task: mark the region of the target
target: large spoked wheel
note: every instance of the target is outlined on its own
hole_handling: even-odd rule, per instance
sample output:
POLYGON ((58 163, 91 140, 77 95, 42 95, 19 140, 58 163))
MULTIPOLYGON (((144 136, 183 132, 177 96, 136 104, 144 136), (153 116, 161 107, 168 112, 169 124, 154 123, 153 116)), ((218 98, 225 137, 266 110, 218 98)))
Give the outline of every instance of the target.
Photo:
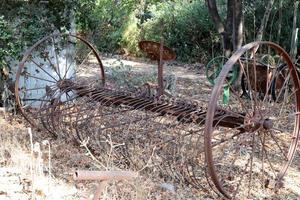
POLYGON ((244 46, 235 53, 232 56, 224 66, 214 86, 208 108, 205 127, 205 151, 208 173, 217 190, 225 197, 239 199, 247 197, 251 199, 263 199, 284 185, 283 178, 294 157, 296 150, 299 137, 299 132, 300 120, 299 116, 300 106, 300 88, 299 81, 295 67, 288 55, 282 48, 271 42, 253 42, 244 46), (222 95, 221 93, 223 85, 228 84, 226 79, 232 68, 236 63, 240 63, 240 69, 243 74, 244 80, 247 87, 248 97, 241 96, 232 89, 228 104, 224 105, 222 102, 222 95), (260 56, 256 52, 270 53, 270 55, 279 57, 272 67, 262 72, 260 66, 257 62, 260 56), (285 65, 284 72, 279 67, 285 65), (274 92, 276 92, 276 96, 274 100, 274 92), (281 95, 284 91, 285 95, 281 95))
POLYGON ((47 36, 35 43, 25 54, 20 64, 16 74, 15 91, 16 101, 21 112, 29 123, 33 126, 37 126, 37 119, 44 117, 50 111, 52 106, 58 102, 64 103, 73 100, 77 97, 71 87, 71 83, 83 81, 91 81, 92 75, 95 76, 95 80, 100 78, 100 84, 104 84, 105 80, 103 66, 96 50, 89 42, 79 36, 68 34, 52 34, 54 35, 47 36))

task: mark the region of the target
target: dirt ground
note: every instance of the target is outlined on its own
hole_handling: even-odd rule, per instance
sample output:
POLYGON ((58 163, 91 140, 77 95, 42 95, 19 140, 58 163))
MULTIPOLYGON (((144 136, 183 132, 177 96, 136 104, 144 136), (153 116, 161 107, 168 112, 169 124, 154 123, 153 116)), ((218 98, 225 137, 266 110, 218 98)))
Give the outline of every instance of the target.
MULTIPOLYGON (((99 183, 92 181, 74 181, 72 176, 75 170, 79 169, 90 170, 95 170, 99 169, 99 164, 95 158, 88 153, 87 149, 71 140, 61 139, 55 139, 48 133, 34 130, 30 133, 29 127, 21 115, 13 115, 1 111, 0 116, 0 199, 67 199, 92 199, 95 189, 99 183)), ((150 175, 148 176, 140 176, 132 181, 121 181, 111 182, 105 187, 101 199, 215 199, 221 198, 212 191, 208 185, 204 185, 201 190, 180 184, 176 185, 150 175)), ((176 95, 181 98, 192 99, 199 102, 205 107, 208 103, 212 87, 205 78, 204 66, 200 64, 186 65, 175 63, 168 63, 164 69, 166 74, 174 74, 177 78, 177 86, 176 95)), ((277 196, 275 195, 269 198, 276 199, 300 199, 300 154, 298 153, 295 158, 294 162, 290 168, 288 175, 285 179, 285 186, 284 191, 277 196)), ((122 60, 123 64, 132 66, 134 70, 138 72, 149 73, 156 70, 156 64, 142 61, 122 60)), ((112 67, 119 62, 120 56, 102 58, 105 67, 112 67)), ((85 70, 84 76, 96 78, 99 73, 99 69, 91 67, 85 70)))

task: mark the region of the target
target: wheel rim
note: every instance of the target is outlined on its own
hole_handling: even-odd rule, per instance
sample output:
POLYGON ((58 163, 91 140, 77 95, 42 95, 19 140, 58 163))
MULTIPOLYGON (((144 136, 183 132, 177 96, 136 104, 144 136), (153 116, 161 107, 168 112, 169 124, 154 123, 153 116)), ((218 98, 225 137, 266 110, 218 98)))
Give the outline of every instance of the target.
MULTIPOLYGON (((209 82, 213 85, 215 84, 216 79, 221 71, 223 66, 228 60, 229 59, 223 56, 218 56, 209 61, 209 62, 206 66, 206 76, 209 82)), ((230 74, 228 74, 227 79, 229 84, 231 84, 236 80, 238 72, 236 65, 232 70, 230 74)))
MULTIPOLYGON (((208 107, 205 128, 205 153, 208 170, 210 177, 218 191, 228 198, 240 198, 243 196, 255 196, 259 189, 267 193, 272 184, 279 186, 295 154, 299 136, 299 116, 295 113, 299 112, 300 102, 299 82, 295 67, 285 51, 277 45, 271 42, 254 42, 244 46, 233 55, 224 66, 216 82, 208 107), (282 92, 286 86, 293 86, 289 91, 289 96, 281 102, 272 100, 270 93, 272 80, 276 77, 276 69, 272 71, 270 79, 270 73, 266 73, 266 86, 265 91, 260 91, 262 82, 258 80, 258 76, 254 76, 255 84, 253 84, 253 77, 248 76, 246 72, 251 75, 250 66, 255 66, 258 55, 252 52, 259 45, 260 49, 277 53, 286 64, 289 70, 289 74, 286 78, 285 83, 281 88, 282 92), (245 77, 250 86, 250 99, 243 99, 237 94, 233 93, 227 106, 220 103, 222 87, 226 82, 226 76, 236 62, 240 62, 245 77), (243 119, 240 127, 232 128, 221 127, 217 125, 223 120, 217 115, 220 110, 226 110, 228 115, 243 119), (247 64, 241 62, 241 57, 252 57, 252 61, 247 64), (294 123, 290 128, 290 115, 292 115, 294 123), (245 185, 249 189, 242 190, 245 185), (261 98, 259 91, 264 95, 261 98)), ((255 71, 257 67, 251 67, 255 71)))
POLYGON ((89 79, 79 75, 78 72, 84 68, 82 67, 93 67, 98 68, 101 84, 105 83, 104 69, 96 49, 86 40, 78 36, 70 34, 53 34, 43 38, 37 42, 29 49, 25 53, 19 65, 16 75, 15 89, 16 101, 19 108, 22 114, 31 125, 37 127, 36 119, 42 117, 41 112, 45 113, 58 97, 61 102, 71 101, 74 97, 74 93, 67 88, 62 88, 61 85, 66 81, 83 81, 89 79), (90 62, 91 58, 94 62, 90 62))

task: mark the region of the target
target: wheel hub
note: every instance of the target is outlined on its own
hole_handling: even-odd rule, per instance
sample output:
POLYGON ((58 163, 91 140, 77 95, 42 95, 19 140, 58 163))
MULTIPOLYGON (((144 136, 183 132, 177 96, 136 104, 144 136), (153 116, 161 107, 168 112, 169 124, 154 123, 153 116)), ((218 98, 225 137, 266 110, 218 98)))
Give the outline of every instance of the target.
POLYGON ((268 119, 264 119, 262 122, 263 128, 267 130, 269 130, 273 128, 273 121, 271 119, 267 118, 268 119))
POLYGON ((273 121, 271 119, 267 118, 260 114, 256 113, 255 113, 251 116, 247 116, 246 114, 244 121, 245 129, 250 132, 253 132, 258 130, 259 129, 263 128, 265 130, 270 130, 273 126, 273 121))
POLYGON ((72 86, 74 86, 74 82, 72 80, 68 79, 63 79, 57 82, 57 87, 62 91, 67 91, 65 92, 71 91, 72 86))

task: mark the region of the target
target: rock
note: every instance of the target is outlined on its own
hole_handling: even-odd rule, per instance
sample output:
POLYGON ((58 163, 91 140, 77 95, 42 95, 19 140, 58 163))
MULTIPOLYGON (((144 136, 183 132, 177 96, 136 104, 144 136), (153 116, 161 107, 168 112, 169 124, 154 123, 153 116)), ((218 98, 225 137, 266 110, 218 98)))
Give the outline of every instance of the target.
POLYGON ((174 185, 167 183, 162 183, 160 186, 160 187, 165 189, 174 194, 176 193, 175 190, 175 189, 174 185))

